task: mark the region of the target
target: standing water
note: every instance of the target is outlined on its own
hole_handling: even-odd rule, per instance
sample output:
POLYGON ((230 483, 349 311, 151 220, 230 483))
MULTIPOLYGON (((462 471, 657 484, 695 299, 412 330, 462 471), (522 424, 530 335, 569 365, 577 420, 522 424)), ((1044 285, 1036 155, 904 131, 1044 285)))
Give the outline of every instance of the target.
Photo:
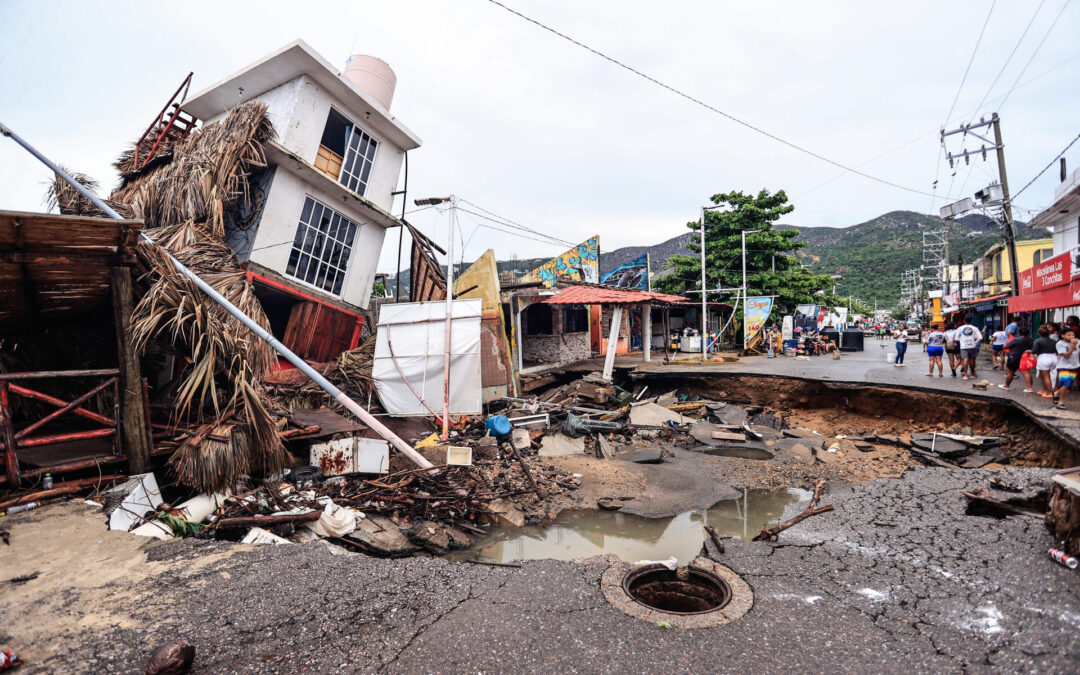
POLYGON ((765 525, 776 524, 788 504, 809 499, 812 493, 798 489, 746 489, 739 498, 720 502, 708 510, 684 512, 674 517, 656 519, 616 512, 596 510, 571 510, 562 512, 556 519, 544 525, 496 529, 467 549, 449 555, 454 560, 472 559, 499 562, 542 559, 572 560, 611 553, 625 561, 678 559, 680 564, 687 564, 698 554, 707 535, 702 526, 710 524, 722 535, 751 540, 765 525))

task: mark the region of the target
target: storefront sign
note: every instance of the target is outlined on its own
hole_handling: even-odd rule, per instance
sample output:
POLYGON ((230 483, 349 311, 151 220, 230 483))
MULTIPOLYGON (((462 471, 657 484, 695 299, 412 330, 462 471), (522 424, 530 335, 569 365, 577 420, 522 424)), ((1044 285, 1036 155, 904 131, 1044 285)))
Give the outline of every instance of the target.
POLYGON ((1036 293, 1023 294, 1009 299, 1008 311, 1012 313, 1017 312, 1028 312, 1069 307, 1080 306, 1080 280, 1067 285, 1058 286, 1036 293))
POLYGON ((1032 274, 1032 292, 1038 292, 1046 289, 1068 284, 1071 279, 1071 255, 1067 252, 1053 257, 1031 268, 1032 274))

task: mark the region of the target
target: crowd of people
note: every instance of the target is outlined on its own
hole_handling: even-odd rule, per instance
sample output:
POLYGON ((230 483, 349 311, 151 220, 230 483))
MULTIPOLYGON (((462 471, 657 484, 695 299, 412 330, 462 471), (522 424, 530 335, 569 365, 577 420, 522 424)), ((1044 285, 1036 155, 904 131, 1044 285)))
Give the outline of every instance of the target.
MULTIPOLYGON (((1048 323, 1039 327, 1033 337, 1029 328, 1020 326, 1014 321, 987 336, 970 320, 933 326, 922 332, 921 337, 929 364, 927 377, 944 377, 946 356, 952 377, 977 378, 978 359, 984 344, 988 342, 991 353, 992 369, 1005 371, 1005 382, 996 386, 1008 390, 1019 374, 1025 383, 1024 393, 1036 393, 1063 409, 1066 396, 1075 385, 1080 374, 1080 317, 1071 316, 1063 323, 1048 323), (1040 387, 1036 392, 1036 378, 1040 387)), ((902 367, 909 340, 907 328, 901 327, 892 333, 896 343, 896 367, 902 367)))

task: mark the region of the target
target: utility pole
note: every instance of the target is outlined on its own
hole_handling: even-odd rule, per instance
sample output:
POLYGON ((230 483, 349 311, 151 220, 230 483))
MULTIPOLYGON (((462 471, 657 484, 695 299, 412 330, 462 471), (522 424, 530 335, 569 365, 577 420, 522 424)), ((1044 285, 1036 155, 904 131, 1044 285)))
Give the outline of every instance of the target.
MULTIPOLYGON (((1005 244, 1008 250, 1011 270, 1010 278, 1013 296, 1019 295, 1019 280, 1017 258, 1010 197, 1008 186, 1003 146, 1000 128, 1000 119, 997 113, 993 113, 989 121, 982 117, 978 123, 970 123, 949 131, 941 130, 942 144, 947 136, 959 133, 966 137, 970 135, 991 145, 984 145, 976 150, 963 150, 957 154, 947 153, 950 167, 953 167, 956 159, 963 158, 966 163, 970 163, 971 156, 981 154, 985 161, 988 150, 995 150, 998 164, 999 178, 1002 190, 1002 220, 1005 244), (973 131, 989 126, 993 129, 993 141, 973 131)), ((968 199, 966 208, 970 210, 972 200, 968 199)))
POLYGON ((706 274, 705 231, 705 214, 708 208, 702 206, 700 218, 700 253, 701 275, 701 329, 700 333, 701 345, 701 357, 703 362, 707 357, 706 339, 707 331, 707 307, 706 274))
POLYGON ((1019 296, 1019 285, 1018 262, 1014 235, 1012 211, 1000 127, 1000 119, 996 112, 992 114, 992 123, 995 143, 997 147, 997 159, 1000 179, 1003 195, 1003 201, 1002 205, 1005 237, 1005 241, 1009 251, 1011 284, 1013 296, 1019 296))

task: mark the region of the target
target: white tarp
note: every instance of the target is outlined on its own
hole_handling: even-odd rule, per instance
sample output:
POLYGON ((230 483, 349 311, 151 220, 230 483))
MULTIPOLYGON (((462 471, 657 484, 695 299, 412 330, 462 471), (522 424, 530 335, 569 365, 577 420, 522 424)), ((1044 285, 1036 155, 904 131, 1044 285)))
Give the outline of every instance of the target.
MULTIPOLYGON (((432 410, 441 415, 443 406, 443 383, 446 301, 384 304, 380 310, 372 375, 379 398, 385 410, 392 415, 431 415, 432 410), (421 396, 427 407, 416 397, 421 396)), ((482 309, 481 299, 453 300, 450 370, 449 413, 477 415, 482 412, 480 337, 482 309)))

